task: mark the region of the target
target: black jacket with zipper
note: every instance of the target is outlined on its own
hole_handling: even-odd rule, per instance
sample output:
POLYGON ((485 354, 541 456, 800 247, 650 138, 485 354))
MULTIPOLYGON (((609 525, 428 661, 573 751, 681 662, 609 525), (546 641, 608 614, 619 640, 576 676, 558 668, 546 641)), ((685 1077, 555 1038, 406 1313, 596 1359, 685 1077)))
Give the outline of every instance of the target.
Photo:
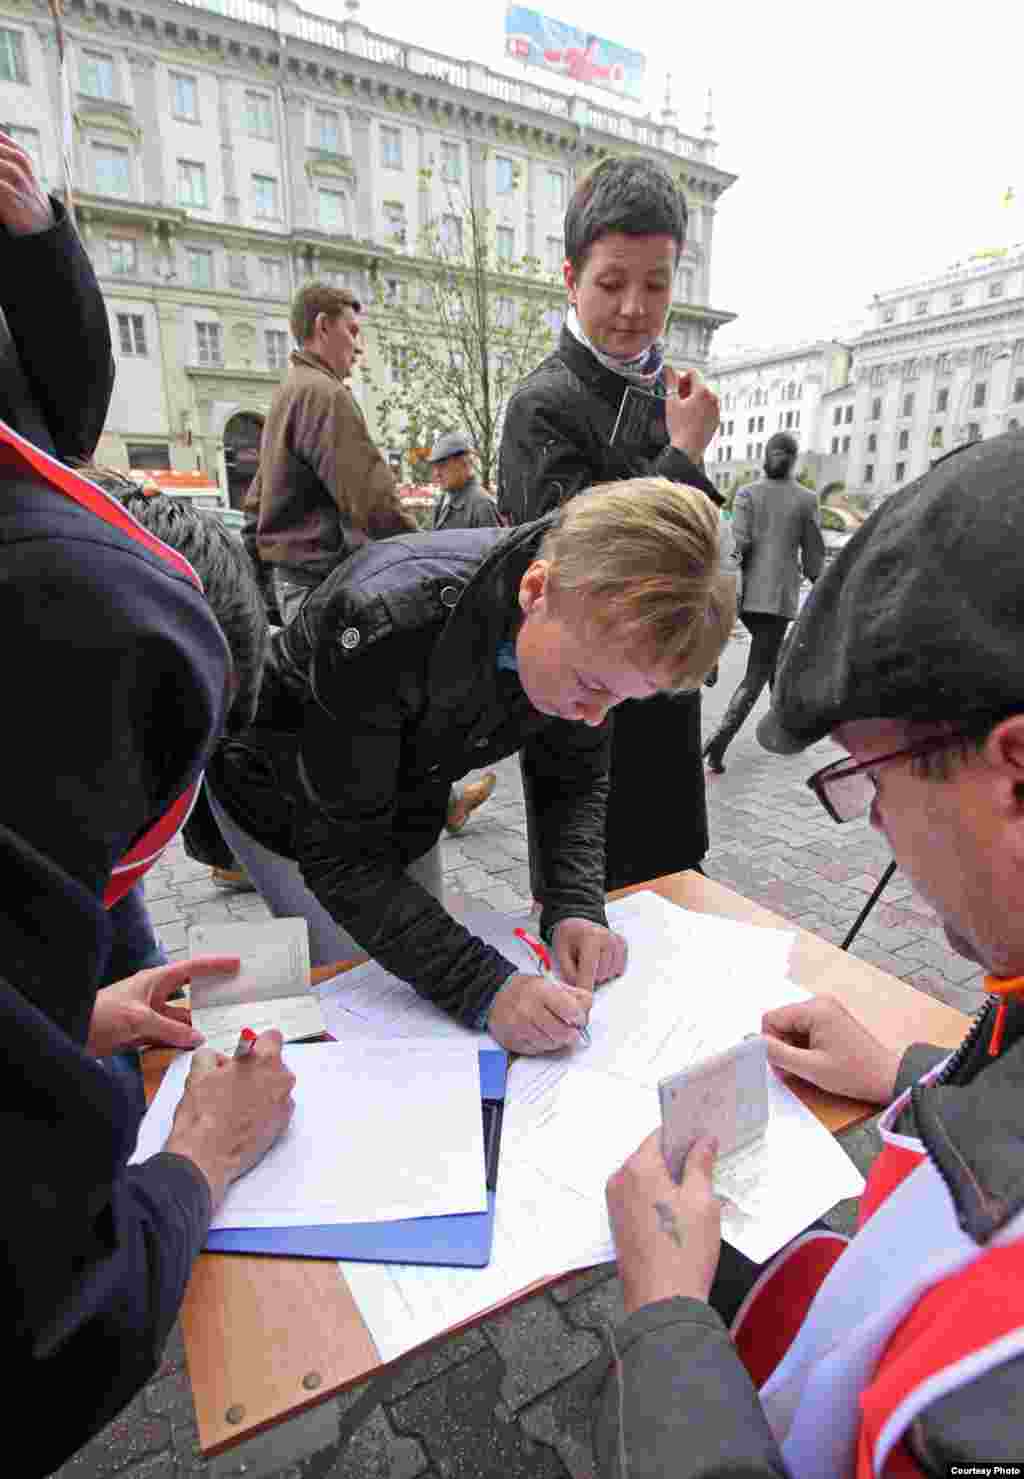
MULTIPOLYGON (((602 364, 564 328, 559 345, 517 388, 507 408, 500 450, 498 508, 513 525, 541 517, 593 485, 642 476, 658 476, 702 490, 716 505, 724 500, 701 469, 684 453, 670 445, 665 419, 663 384, 656 396, 630 392, 634 415, 619 417, 628 382, 602 364)), ((704 857, 709 843, 701 745, 700 694, 663 695, 619 706, 614 716, 610 794, 606 827, 606 886, 610 890, 694 866, 704 857)))
POLYGON ((306 884, 337 922, 374 958, 463 1023, 479 1025, 508 975, 522 969, 469 933, 404 869, 436 843, 445 821, 451 783, 522 748, 543 811, 540 838, 546 878, 542 932, 569 916, 604 924, 603 832, 608 786, 610 729, 550 718, 531 706, 515 672, 498 666, 498 649, 514 640, 520 619, 518 588, 551 520, 514 530, 461 530, 390 538, 358 551, 311 593, 290 625, 274 637, 256 724, 241 737, 224 743, 207 775, 214 794, 237 823, 271 850, 298 860, 306 884))

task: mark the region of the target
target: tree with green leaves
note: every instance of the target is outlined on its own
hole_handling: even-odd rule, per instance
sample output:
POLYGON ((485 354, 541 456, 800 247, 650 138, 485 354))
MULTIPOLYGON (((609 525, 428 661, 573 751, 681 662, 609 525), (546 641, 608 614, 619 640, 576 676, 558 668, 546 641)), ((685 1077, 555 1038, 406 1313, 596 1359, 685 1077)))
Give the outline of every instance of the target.
MULTIPOLYGON (((379 347, 377 374, 368 365, 362 372, 375 393, 377 440, 401 449, 417 476, 425 476, 425 457, 437 434, 460 428, 472 439, 479 457, 482 484, 493 485, 504 408, 513 389, 553 346, 556 327, 554 311, 561 298, 553 274, 541 272, 537 258, 512 256, 489 211, 479 206, 472 163, 467 182, 444 177, 445 206, 420 229, 417 252, 412 257, 396 253, 384 277, 379 262, 375 274, 375 309, 372 327, 379 347)), ((420 182, 429 186, 434 172, 423 170, 420 182)), ((512 189, 521 184, 513 170, 512 189)))

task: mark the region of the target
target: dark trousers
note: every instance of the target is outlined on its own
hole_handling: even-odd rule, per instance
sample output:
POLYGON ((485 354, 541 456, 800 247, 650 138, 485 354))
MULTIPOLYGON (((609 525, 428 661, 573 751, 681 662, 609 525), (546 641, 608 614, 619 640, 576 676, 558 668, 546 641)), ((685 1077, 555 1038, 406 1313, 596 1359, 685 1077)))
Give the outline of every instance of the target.
POLYGON ((709 757, 720 761, 727 747, 743 724, 767 683, 770 688, 774 680, 776 663, 789 623, 789 618, 772 614, 743 611, 739 618, 752 637, 745 676, 736 689, 717 729, 705 752, 709 757))

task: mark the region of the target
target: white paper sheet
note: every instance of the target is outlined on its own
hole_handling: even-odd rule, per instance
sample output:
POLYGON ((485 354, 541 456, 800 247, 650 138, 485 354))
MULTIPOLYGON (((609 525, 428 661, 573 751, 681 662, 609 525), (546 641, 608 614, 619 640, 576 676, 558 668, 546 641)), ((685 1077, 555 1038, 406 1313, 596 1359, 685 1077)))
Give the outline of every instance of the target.
MULTIPOLYGON (((319 991, 326 1029, 336 1040, 353 1041, 377 1038, 446 1038, 475 1041, 479 1047, 499 1046, 489 1034, 463 1027, 416 993, 410 985, 372 961, 323 983, 319 991)), ((512 932, 520 921, 486 908, 469 906, 452 912, 471 933, 500 950, 512 962, 520 961, 522 948, 512 932)))
MULTIPOLYGON (((284 1060, 296 1075, 295 1113, 289 1128, 258 1165, 232 1185, 212 1224, 213 1228, 297 1226, 349 1222, 373 1222, 487 1210, 478 1057, 475 1043, 361 1043, 354 1045, 327 1043, 285 1047, 284 1060)), ((166 1141, 191 1061, 184 1056, 172 1064, 142 1124, 133 1161, 141 1161, 158 1152, 166 1141)))
POLYGON ((274 1027, 287 1041, 323 1033, 324 1021, 318 996, 310 984, 308 926, 304 918, 285 918, 247 923, 201 923, 190 928, 188 935, 189 953, 240 955, 241 968, 237 975, 197 977, 191 984, 190 997, 193 1024, 202 1032, 208 1046, 228 1055, 234 1052, 241 1030, 246 1027, 257 1033, 274 1027))

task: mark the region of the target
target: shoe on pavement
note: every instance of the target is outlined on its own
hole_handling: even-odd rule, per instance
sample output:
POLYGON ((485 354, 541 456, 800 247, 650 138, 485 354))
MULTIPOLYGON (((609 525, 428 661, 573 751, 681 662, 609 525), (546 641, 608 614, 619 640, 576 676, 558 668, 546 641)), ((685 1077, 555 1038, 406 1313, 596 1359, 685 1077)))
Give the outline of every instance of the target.
POLYGON ((242 892, 255 891, 255 886, 244 868, 240 867, 232 869, 213 867, 211 871, 212 880, 215 885, 221 888, 242 892))
POLYGON ((449 833, 455 834, 462 830, 471 813, 486 801, 494 790, 497 778, 495 772, 487 772, 479 780, 467 783, 462 788, 461 793, 452 795, 449 802, 446 821, 446 828, 449 833))

